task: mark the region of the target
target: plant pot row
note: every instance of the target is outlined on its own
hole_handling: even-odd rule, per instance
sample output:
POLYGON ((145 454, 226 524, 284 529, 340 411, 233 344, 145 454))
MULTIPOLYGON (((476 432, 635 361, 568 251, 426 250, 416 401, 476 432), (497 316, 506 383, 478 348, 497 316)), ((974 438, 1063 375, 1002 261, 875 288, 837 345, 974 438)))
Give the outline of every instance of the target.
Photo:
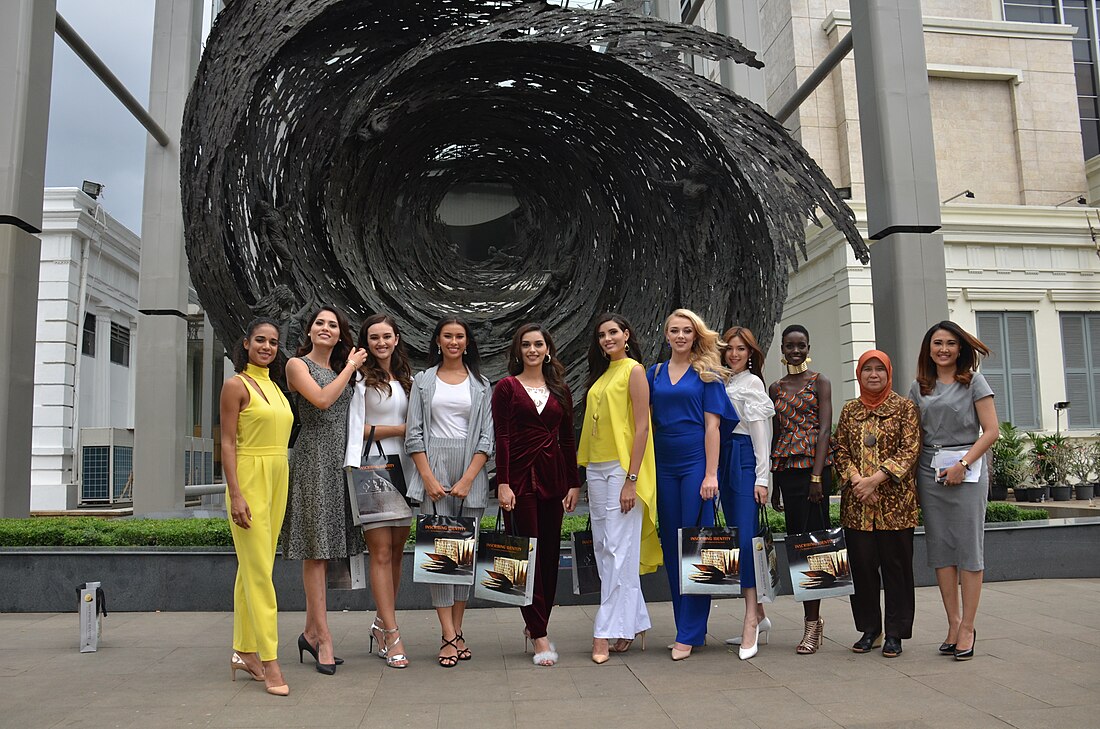
MULTIPOLYGON (((1039 503, 1045 499, 1050 499, 1054 501, 1071 501, 1074 497, 1075 490, 1077 500, 1085 500, 1092 499, 1096 494, 1096 489, 1100 487, 1096 484, 1091 483, 1087 484, 1079 484, 1075 487, 1067 484, 1045 485, 1040 487, 1018 488, 1013 489, 1017 502, 1039 503)), ((995 489, 994 490, 993 499, 999 498, 995 489)), ((1007 498, 1007 492, 1002 498, 1007 498)))

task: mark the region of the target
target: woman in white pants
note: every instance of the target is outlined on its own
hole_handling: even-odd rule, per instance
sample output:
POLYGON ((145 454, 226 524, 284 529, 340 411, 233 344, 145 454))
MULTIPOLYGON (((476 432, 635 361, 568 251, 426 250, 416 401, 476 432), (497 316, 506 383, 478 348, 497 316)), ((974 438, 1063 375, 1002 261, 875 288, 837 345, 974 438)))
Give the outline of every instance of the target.
POLYGON ((608 661, 610 652, 626 652, 638 634, 643 635, 651 624, 640 585, 640 574, 656 571, 662 560, 656 529, 656 482, 649 410, 649 390, 643 366, 628 355, 642 349, 625 318, 608 312, 597 319, 588 353, 589 371, 585 412, 577 463, 586 467, 595 556, 601 580, 601 603, 595 620, 592 660, 599 665, 608 661))

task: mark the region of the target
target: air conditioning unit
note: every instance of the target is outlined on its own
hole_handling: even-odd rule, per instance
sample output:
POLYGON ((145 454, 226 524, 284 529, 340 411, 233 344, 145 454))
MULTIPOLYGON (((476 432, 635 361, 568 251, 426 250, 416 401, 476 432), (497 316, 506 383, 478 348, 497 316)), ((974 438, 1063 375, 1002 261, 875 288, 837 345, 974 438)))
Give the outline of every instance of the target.
POLYGON ((106 428, 81 428, 80 433, 80 452, 78 481, 80 485, 79 504, 112 504, 122 502, 132 502, 134 430, 130 429, 106 428))

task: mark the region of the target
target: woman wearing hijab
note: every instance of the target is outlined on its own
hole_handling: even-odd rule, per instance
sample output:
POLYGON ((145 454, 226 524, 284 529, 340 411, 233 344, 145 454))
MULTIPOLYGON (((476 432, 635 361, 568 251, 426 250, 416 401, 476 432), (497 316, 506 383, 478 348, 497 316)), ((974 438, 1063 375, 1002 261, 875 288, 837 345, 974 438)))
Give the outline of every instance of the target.
POLYGON ((864 654, 877 647, 885 629, 884 657, 897 657, 902 651, 901 640, 911 638, 915 607, 913 568, 914 529, 918 522, 915 470, 921 447, 921 431, 916 404, 892 391, 892 366, 888 355, 873 349, 860 356, 856 370, 861 396, 844 404, 835 436, 835 467, 843 484, 841 499, 841 521, 845 534, 855 590, 851 604, 856 629, 863 634, 850 650, 864 654), (880 585, 885 594, 885 625, 879 603, 880 585))

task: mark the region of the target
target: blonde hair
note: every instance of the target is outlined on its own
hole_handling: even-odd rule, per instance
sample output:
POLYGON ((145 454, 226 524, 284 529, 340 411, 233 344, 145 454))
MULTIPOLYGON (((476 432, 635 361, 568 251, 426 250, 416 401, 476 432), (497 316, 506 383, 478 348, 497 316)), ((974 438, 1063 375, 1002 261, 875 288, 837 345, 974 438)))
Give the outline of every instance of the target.
POLYGON ((691 310, 680 308, 672 312, 666 319, 663 330, 667 334, 672 318, 684 318, 690 322, 694 331, 694 338, 690 354, 690 362, 703 382, 727 381, 732 373, 722 363, 720 349, 726 345, 720 341, 719 332, 710 329, 700 317, 691 310))

